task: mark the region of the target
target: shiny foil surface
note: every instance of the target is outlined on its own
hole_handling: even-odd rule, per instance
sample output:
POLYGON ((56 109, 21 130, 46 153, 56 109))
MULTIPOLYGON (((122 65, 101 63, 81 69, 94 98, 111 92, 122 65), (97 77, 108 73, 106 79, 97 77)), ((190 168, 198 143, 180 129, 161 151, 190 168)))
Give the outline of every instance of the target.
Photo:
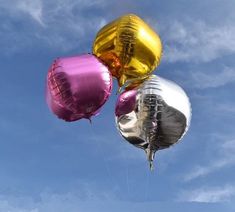
POLYGON ((93 53, 101 59, 109 68, 113 76, 117 78, 120 87, 124 85, 128 81, 136 84, 138 80, 146 78, 159 64, 160 62, 162 51, 162 46, 161 41, 157 33, 155 33, 153 29, 140 18, 133 14, 128 14, 123 16, 104 26, 98 33, 95 39, 93 46, 93 53))
POLYGON ((158 76, 153 75, 136 89, 123 92, 119 97, 116 104, 116 122, 117 128, 120 133, 125 139, 127 141, 137 147, 144 149, 151 166, 156 151, 167 148, 176 143, 181 139, 186 132, 189 126, 191 117, 191 106, 188 97, 182 88, 173 82, 158 76))
POLYGON ((94 56, 95 55, 85 54, 85 55, 63 58, 56 59, 48 71, 47 80, 46 97, 48 105, 52 112, 59 118, 69 122, 78 120, 82 118, 90 119, 91 116, 96 115, 99 111, 101 107, 106 101, 111 93, 112 85, 112 77, 107 67, 94 56))

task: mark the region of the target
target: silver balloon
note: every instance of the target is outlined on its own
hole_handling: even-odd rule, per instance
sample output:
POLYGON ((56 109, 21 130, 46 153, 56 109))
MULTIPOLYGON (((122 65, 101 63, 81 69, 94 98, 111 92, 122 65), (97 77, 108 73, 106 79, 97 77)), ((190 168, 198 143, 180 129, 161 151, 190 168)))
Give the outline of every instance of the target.
POLYGON ((122 136, 130 143, 145 150, 148 159, 150 163, 150 168, 152 169, 153 160, 156 151, 167 148, 179 141, 186 132, 189 126, 191 117, 191 106, 188 98, 184 90, 175 83, 155 75, 152 75, 149 79, 144 82, 141 86, 134 90, 126 91, 121 94, 117 100, 115 113, 116 115, 116 122, 117 128, 122 136))

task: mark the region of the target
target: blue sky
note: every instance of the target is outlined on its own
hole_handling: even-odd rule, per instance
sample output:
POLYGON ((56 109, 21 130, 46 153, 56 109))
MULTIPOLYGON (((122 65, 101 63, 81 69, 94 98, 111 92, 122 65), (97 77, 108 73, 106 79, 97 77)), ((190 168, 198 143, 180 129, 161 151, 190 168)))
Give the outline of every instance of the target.
POLYGON ((129 211, 199 211, 235 211, 235 134, 234 130, 235 112, 234 104, 235 76, 235 12, 235 0, 217 0, 195 1, 191 0, 125 1, 101 0, 90 1, 80 0, 14 0, 8 1, 0 0, 0 64, 1 68, 0 91, 0 212, 50 212, 129 211), (117 86, 115 82, 112 96, 104 106, 99 116, 93 118, 92 126, 87 120, 70 123, 63 122, 51 114, 45 102, 45 80, 48 68, 54 59, 59 56, 68 56, 90 52, 93 40, 98 29, 117 17, 129 12, 138 14, 158 32, 163 42, 163 58, 161 64, 155 73, 174 81, 184 88, 191 100, 193 112, 191 126, 188 133, 180 143, 169 149, 157 153, 155 160, 155 172, 149 172, 148 165, 143 151, 130 145, 119 136, 114 124, 114 109, 117 86))

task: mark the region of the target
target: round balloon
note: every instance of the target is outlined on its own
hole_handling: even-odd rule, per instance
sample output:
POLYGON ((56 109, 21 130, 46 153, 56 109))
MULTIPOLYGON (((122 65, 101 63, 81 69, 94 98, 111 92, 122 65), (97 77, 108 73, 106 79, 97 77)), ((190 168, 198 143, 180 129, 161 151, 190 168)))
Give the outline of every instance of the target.
POLYGON ((120 87, 124 85, 128 80, 130 84, 131 83, 137 80, 143 79, 147 77, 156 67, 160 62, 162 51, 162 46, 161 41, 158 35, 153 31, 149 25, 145 23, 142 19, 137 16, 133 14, 128 14, 123 16, 104 26, 98 33, 95 39, 93 46, 93 53, 97 56, 107 64, 113 76, 117 78, 119 83, 120 87))
POLYGON ((130 143, 145 150, 146 154, 151 166, 153 161, 155 152, 162 149, 167 148, 179 141, 186 132, 189 126, 191 117, 191 108, 189 100, 183 89, 173 82, 155 75, 153 75, 136 89, 123 92, 119 97, 116 104, 116 109, 115 111, 117 128, 122 136, 130 143))
POLYGON ((106 101, 111 93, 112 85, 112 77, 107 67, 94 56, 89 54, 83 55, 56 59, 50 68, 48 72, 47 78, 47 82, 46 97, 48 105, 52 112, 58 116, 59 118, 69 122, 78 120, 82 118, 90 119, 91 115, 96 115, 99 111, 101 107, 106 101))

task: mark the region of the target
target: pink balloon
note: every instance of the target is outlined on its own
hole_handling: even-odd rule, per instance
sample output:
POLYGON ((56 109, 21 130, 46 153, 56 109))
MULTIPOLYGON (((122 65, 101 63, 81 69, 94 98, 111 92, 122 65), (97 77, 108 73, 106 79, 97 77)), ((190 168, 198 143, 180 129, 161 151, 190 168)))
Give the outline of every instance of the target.
POLYGON ((120 116, 131 112, 134 108, 136 103, 136 100, 137 90, 133 89, 134 90, 130 90, 126 91, 119 95, 119 96, 116 103, 115 114, 116 116, 120 116))
POLYGON ((48 105, 52 112, 58 116, 58 118, 62 119, 69 122, 78 120, 82 118, 90 119, 90 117, 97 114, 102 106, 107 100, 111 93, 112 87, 112 77, 107 67, 103 64, 93 55, 85 54, 85 55, 63 58, 56 59, 50 68, 48 72, 47 78, 47 82, 46 97, 48 105))

